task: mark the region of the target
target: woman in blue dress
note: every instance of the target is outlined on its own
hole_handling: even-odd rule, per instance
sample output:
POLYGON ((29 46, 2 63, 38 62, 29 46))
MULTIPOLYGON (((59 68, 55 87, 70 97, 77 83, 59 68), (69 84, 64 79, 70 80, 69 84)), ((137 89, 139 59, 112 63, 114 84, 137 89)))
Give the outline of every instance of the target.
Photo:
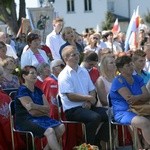
POLYGON ((121 56, 123 57, 118 57, 116 60, 116 66, 118 70, 120 73, 113 81, 112 86, 110 92, 110 96, 113 108, 114 117, 115 121, 116 121, 122 124, 135 126, 136 128, 140 128, 142 132, 144 139, 148 142, 146 143, 150 144, 150 120, 147 118, 143 116, 139 116, 139 115, 131 111, 130 106, 139 102, 144 102, 149 101, 150 97, 150 95, 147 90, 144 83, 142 78, 138 75, 132 75, 133 73, 133 64, 131 58, 128 56, 121 56))
POLYGON ((30 131, 37 137, 41 137, 46 136, 48 143, 46 146, 46 149, 58 150, 62 149, 59 143, 59 140, 63 134, 65 129, 63 124, 56 120, 49 118, 49 106, 47 101, 42 91, 38 88, 34 86, 37 79, 37 72, 35 67, 31 66, 25 66, 22 70, 21 76, 22 78, 23 83, 19 88, 17 93, 16 102, 16 124, 18 129, 25 131, 30 131))

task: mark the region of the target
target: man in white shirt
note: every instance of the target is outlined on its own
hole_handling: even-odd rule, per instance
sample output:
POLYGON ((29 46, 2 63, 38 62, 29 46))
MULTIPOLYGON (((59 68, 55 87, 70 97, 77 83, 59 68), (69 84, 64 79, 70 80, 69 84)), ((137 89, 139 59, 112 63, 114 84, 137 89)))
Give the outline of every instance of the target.
POLYGON ((97 102, 96 98, 95 87, 92 82, 89 75, 88 71, 84 68, 83 68, 78 65, 79 61, 79 53, 75 46, 69 45, 62 50, 62 57, 66 64, 66 66, 60 73, 58 77, 59 93, 62 102, 63 108, 63 112, 64 110, 67 119, 72 121, 76 121, 85 123, 86 128, 87 142, 88 143, 96 145, 100 147, 100 142, 101 140, 105 141, 108 137, 108 129, 106 124, 105 123, 108 123, 108 117, 106 113, 106 109, 101 107, 97 107, 95 106, 97 102), (98 128, 101 123, 104 123, 101 127, 99 131, 98 128), (102 127, 106 127, 105 129, 102 127), (101 132, 106 131, 103 133, 101 132))
POLYGON ((52 32, 48 35, 47 34, 46 40, 46 44, 50 49, 51 50, 53 59, 59 59, 61 58, 59 52, 61 45, 62 45, 66 42, 62 39, 61 34, 61 33, 64 23, 64 22, 62 18, 57 18, 53 20, 53 28, 54 28, 52 32))

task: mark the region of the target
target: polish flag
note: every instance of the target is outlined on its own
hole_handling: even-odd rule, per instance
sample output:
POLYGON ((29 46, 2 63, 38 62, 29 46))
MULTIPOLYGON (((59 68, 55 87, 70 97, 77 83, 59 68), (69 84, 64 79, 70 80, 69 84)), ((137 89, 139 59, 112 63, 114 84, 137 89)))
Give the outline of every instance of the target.
POLYGON ((125 44, 125 51, 129 50, 129 46, 130 48, 131 49, 136 49, 138 45, 138 37, 137 39, 138 35, 139 20, 140 16, 139 18, 139 5, 136 10, 135 12, 135 9, 132 16, 127 30, 125 44))
POLYGON ((131 32, 132 30, 131 35, 129 40, 129 44, 131 49, 135 49, 138 48, 138 34, 139 20, 140 16, 139 18, 139 5, 136 10, 133 23, 132 28, 131 32))
POLYGON ((115 35, 116 34, 120 32, 120 26, 118 22, 118 18, 117 17, 113 26, 112 31, 115 35))

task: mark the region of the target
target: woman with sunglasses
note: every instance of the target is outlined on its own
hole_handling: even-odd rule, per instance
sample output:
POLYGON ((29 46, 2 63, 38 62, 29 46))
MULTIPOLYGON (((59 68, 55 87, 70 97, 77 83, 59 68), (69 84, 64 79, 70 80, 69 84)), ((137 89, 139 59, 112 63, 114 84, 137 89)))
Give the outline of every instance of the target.
POLYGON ((45 148, 47 150, 51 149, 54 150, 62 150, 61 146, 59 142, 60 139, 63 134, 65 129, 63 124, 62 124, 58 121, 50 118, 49 115, 49 110, 50 108, 46 99, 43 93, 39 88, 35 87, 35 83, 37 79, 37 72, 35 67, 33 66, 25 66, 22 70, 21 72, 22 84, 19 88, 17 92, 16 101, 15 99, 16 117, 16 125, 18 129, 25 131, 31 131, 35 137, 37 137, 41 138, 45 136, 47 139, 48 143, 45 148))
POLYGON ((100 37, 97 33, 93 33, 95 34, 90 35, 88 42, 88 44, 84 49, 84 53, 86 53, 88 51, 93 51, 97 53, 98 54, 100 50, 100 47, 98 46, 100 42, 100 37))

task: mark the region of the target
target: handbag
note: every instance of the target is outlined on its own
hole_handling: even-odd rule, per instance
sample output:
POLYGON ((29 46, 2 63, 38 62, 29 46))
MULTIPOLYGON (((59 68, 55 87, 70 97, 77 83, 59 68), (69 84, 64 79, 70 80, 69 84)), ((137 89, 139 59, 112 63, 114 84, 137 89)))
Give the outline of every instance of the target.
POLYGON ((150 103, 148 100, 147 102, 135 104, 131 105, 131 111, 132 111, 141 116, 150 116, 150 103))

